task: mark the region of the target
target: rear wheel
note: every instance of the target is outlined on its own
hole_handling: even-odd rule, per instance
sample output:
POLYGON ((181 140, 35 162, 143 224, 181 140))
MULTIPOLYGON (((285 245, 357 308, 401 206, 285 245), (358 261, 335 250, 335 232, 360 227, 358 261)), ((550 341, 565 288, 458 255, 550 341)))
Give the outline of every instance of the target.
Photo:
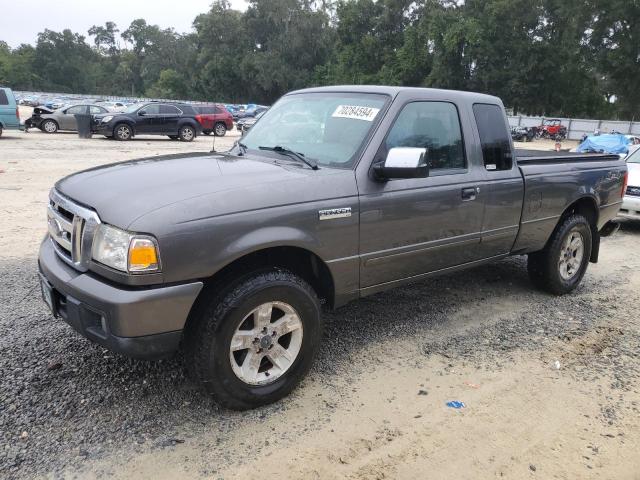
POLYGON ((322 327, 319 302, 314 290, 301 278, 289 272, 278 270, 251 273, 231 284, 217 295, 199 304, 185 335, 185 346, 189 369, 192 375, 225 406, 234 409, 243 410, 274 402, 291 392, 308 372, 322 337, 322 327))
POLYGON ((132 129, 129 125, 122 123, 124 124, 119 124, 115 126, 114 131, 114 138, 121 141, 127 141, 131 139, 133 135, 132 129))
POLYGON ((528 259, 528 270, 530 278, 536 287, 557 295, 568 293, 575 289, 581 281, 587 269, 592 250, 592 233, 590 224, 583 215, 575 214, 564 219, 554 232, 547 246, 542 251, 529 254, 528 259))
POLYGON ((194 128, 190 125, 185 125, 180 128, 178 136, 181 141, 188 142, 192 142, 196 135, 196 132, 194 128))
POLYGON ((226 134, 227 128, 225 124, 220 122, 215 124, 215 135, 218 136, 223 136, 226 134))
POLYGON ((41 130, 46 133, 51 134, 56 133, 58 130, 58 124, 53 120, 48 119, 44 121, 41 125, 41 130))

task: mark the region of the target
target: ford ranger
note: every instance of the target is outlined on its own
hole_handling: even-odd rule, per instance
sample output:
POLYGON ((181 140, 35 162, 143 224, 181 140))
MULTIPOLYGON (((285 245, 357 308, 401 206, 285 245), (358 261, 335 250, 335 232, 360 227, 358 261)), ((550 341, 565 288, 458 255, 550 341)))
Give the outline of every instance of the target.
POLYGON ((309 370, 322 337, 321 303, 330 308, 406 283, 499 260, 510 255, 528 255, 528 271, 533 285, 558 296, 578 287, 590 262, 597 260, 601 237, 621 206, 627 175, 626 164, 615 155, 515 155, 503 103, 494 96, 445 90, 373 86, 308 88, 285 95, 226 153, 193 153, 128 161, 82 171, 58 181, 50 193, 47 233, 39 252, 42 294, 50 309, 85 337, 111 350, 139 358, 159 358, 183 349, 187 368, 193 378, 229 408, 245 409, 272 402, 289 393, 309 370))

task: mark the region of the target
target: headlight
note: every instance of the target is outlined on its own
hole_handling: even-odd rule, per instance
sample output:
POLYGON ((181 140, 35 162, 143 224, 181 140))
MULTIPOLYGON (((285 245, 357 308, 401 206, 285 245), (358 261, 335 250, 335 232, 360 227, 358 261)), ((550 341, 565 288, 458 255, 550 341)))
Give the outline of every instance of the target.
POLYGON ((131 273, 148 273, 160 271, 159 253, 156 240, 149 236, 133 234, 105 224, 100 224, 93 240, 92 251, 92 258, 98 262, 120 271, 131 273))
POLYGON ((109 116, 102 117, 102 123, 107 123, 111 121, 114 117, 111 115, 107 115, 109 116))

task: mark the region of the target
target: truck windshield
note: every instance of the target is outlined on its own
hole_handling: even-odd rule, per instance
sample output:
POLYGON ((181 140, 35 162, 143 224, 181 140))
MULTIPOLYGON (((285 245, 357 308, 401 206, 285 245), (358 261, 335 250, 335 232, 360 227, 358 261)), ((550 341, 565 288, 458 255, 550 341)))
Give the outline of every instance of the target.
POLYGON ((243 146, 252 150, 268 150, 278 147, 286 148, 315 161, 321 166, 329 166, 351 168, 366 137, 380 118, 380 112, 388 99, 386 95, 347 93, 323 93, 290 94, 282 98, 260 118, 242 140, 243 146))

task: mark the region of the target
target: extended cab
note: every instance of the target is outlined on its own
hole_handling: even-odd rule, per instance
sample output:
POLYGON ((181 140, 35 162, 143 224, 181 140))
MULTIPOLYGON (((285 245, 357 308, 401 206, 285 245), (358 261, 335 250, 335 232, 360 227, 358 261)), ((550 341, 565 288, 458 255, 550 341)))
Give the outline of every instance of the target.
POLYGON ((567 294, 581 282, 590 261, 597 262, 601 234, 620 209, 626 178, 626 164, 615 155, 527 156, 516 158, 502 102, 496 97, 464 92, 411 88, 358 86, 308 89, 285 94, 229 152, 179 155, 130 161, 83 171, 60 180, 51 191, 48 209, 48 231, 39 253, 42 293, 49 307, 84 336, 112 350, 139 358, 157 358, 183 348, 188 368, 199 382, 229 407, 243 409, 275 401, 292 390, 309 369, 322 337, 321 303, 334 308, 367 295, 431 276, 492 262, 510 255, 528 255, 528 268, 532 284, 553 294, 567 294), (305 122, 290 123, 287 119, 302 112, 305 122))

